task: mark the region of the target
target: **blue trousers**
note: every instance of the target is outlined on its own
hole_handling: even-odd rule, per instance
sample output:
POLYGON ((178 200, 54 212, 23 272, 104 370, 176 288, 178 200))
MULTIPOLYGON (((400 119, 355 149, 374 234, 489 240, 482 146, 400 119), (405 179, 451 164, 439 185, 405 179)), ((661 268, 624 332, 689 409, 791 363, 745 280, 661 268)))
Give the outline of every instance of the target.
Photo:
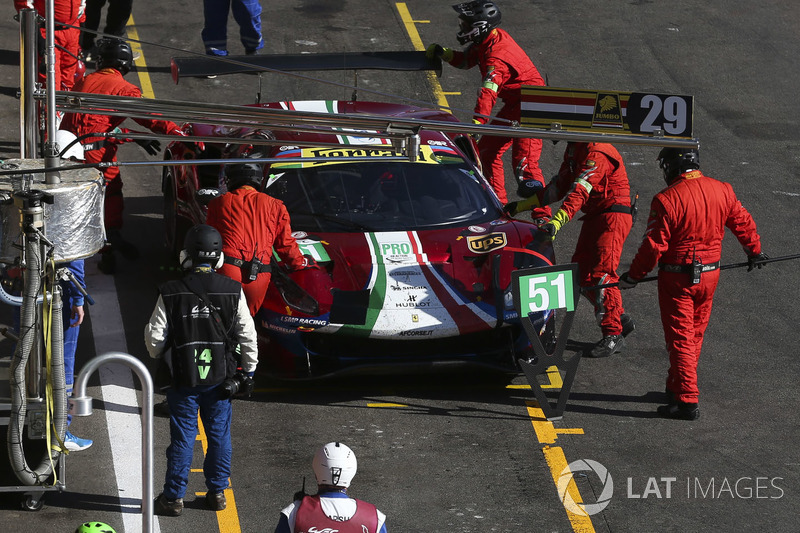
MULTIPOLYGON (((71 319, 71 310, 73 306, 79 298, 74 296, 67 296, 64 301, 62 311, 63 333, 63 346, 66 393, 68 397, 72 395, 76 354, 78 339, 80 330, 80 326, 70 327, 76 321, 71 319)), ((68 414, 67 419, 67 425, 71 423, 72 415, 68 414)), ((83 299, 81 295, 80 300, 83 299)))
POLYGON ((197 421, 198 411, 206 433, 208 447, 203 467, 206 486, 209 492, 221 492, 227 488, 231 471, 232 448, 230 431, 232 414, 231 399, 221 400, 219 392, 219 385, 189 388, 169 388, 166 395, 170 413, 170 430, 171 442, 166 451, 167 466, 163 493, 167 499, 181 498, 185 496, 198 430, 197 421))
POLYGON ((261 16, 262 8, 259 0, 204 0, 204 27, 201 34, 206 51, 210 55, 227 56, 227 24, 229 11, 232 11, 234 19, 240 27, 240 38, 246 53, 251 53, 263 47, 261 27, 261 16))

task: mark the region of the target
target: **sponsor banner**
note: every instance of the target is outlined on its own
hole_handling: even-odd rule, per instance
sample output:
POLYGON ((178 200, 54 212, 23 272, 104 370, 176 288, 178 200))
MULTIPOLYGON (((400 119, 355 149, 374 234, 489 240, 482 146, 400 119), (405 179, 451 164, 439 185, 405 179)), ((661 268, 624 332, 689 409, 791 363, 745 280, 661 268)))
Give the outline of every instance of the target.
POLYGON ((521 92, 522 97, 520 123, 524 127, 551 130, 556 124, 560 130, 569 131, 620 134, 639 134, 651 137, 655 134, 679 138, 692 138, 693 118, 693 100, 692 96, 633 92, 599 91, 565 88, 533 86, 523 86, 521 92))
MULTIPOLYGON (((387 148, 361 147, 357 145, 366 143, 350 143, 350 145, 344 145, 340 147, 313 147, 309 148, 285 147, 277 154, 277 158, 287 158, 286 162, 276 162, 271 167, 272 171, 283 168, 304 168, 329 165, 338 163, 337 158, 354 157, 372 157, 377 158, 402 156, 403 154, 397 153, 390 144, 387 148), (296 158, 329 158, 329 161, 314 162, 304 161, 295 161, 296 158)), ((435 155, 430 145, 421 145, 416 163, 436 164, 440 163, 439 156, 435 155)), ((438 146, 437 151, 441 150, 438 146)))

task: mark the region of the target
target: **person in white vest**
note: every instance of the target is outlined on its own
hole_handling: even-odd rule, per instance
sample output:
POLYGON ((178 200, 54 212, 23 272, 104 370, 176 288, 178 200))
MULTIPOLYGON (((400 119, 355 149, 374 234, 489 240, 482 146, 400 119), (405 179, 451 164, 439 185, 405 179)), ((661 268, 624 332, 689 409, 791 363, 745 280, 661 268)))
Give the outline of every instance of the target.
POLYGON ((314 457, 312 464, 319 491, 316 495, 306 495, 303 490, 296 494, 293 503, 282 510, 275 533, 307 533, 313 531, 336 531, 340 533, 386 533, 385 515, 372 504, 348 496, 347 491, 357 470, 357 461, 354 452, 342 442, 330 442, 318 450, 314 457))

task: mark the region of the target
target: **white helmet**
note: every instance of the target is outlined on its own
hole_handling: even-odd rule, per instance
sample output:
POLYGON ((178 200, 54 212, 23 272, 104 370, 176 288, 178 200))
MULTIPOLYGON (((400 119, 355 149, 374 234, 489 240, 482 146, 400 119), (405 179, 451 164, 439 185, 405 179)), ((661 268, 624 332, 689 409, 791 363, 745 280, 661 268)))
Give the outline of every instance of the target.
POLYGON ((357 461, 354 453, 349 447, 342 443, 336 442, 332 442, 325 445, 315 454, 312 465, 318 486, 325 485, 347 488, 350 484, 357 471, 357 461))
POLYGON ((75 134, 69 131, 59 129, 56 133, 55 140, 59 150, 64 152, 59 154, 62 159, 72 159, 82 161, 85 159, 83 146, 78 142, 74 142, 78 139, 75 134), (67 145, 69 147, 66 151, 67 145))

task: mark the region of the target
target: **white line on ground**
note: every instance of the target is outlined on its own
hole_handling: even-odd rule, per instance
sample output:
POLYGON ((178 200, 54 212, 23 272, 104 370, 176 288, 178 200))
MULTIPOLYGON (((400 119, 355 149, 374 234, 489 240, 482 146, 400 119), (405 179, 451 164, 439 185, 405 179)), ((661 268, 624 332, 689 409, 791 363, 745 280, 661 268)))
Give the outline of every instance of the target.
MULTIPOLYGON (((132 371, 125 366, 116 364, 99 367, 101 394, 106 406, 104 413, 106 418, 124 530, 129 533, 142 531, 141 499, 142 495, 142 449, 141 416, 132 371), (131 412, 123 412, 118 406, 137 407, 131 412)), ((111 351, 127 353, 127 344, 117 295, 113 277, 99 273, 93 273, 91 268, 87 268, 87 287, 95 302, 90 309, 95 349, 97 356, 111 351)), ((154 522, 153 533, 161 533, 157 518, 154 522)))

